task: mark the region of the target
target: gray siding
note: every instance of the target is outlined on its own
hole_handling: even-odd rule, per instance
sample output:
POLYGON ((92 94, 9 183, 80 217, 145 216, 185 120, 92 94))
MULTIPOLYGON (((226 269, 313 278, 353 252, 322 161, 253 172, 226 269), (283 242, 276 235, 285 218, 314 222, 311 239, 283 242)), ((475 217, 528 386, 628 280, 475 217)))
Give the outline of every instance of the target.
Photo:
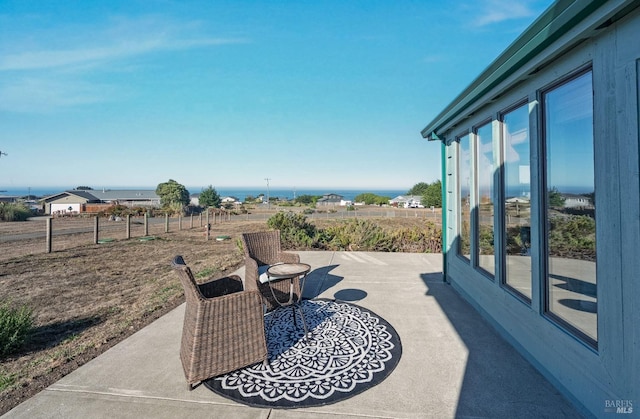
MULTIPOLYGON (((594 416, 605 416, 606 400, 625 400, 634 402, 634 414, 640 411, 640 244, 640 169, 639 148, 640 34, 640 12, 636 9, 623 19, 608 27, 600 26, 604 15, 620 11, 622 2, 608 2, 494 89, 470 106, 470 110, 450 122, 439 134, 446 144, 445 160, 447 211, 445 215, 447 224, 446 263, 447 280, 527 358, 568 397, 594 416), (540 203, 545 193, 543 183, 543 149, 540 130, 539 89, 586 65, 592 67, 594 91, 594 140, 598 263, 597 267, 598 349, 588 345, 544 314, 543 278, 545 269, 543 225, 545 221, 540 203), (503 265, 496 266, 496 280, 474 268, 476 257, 472 254, 470 263, 456 254, 456 236, 460 233, 457 215, 460 198, 457 194, 458 170, 456 137, 487 118, 497 119, 498 113, 524 98, 528 98, 530 114, 532 212, 531 229, 532 275, 533 279, 531 303, 523 300, 501 284, 503 265)), ((496 253, 502 250, 502 237, 496 237, 496 253)), ((504 202, 504 196, 496 196, 496 202, 504 202)))

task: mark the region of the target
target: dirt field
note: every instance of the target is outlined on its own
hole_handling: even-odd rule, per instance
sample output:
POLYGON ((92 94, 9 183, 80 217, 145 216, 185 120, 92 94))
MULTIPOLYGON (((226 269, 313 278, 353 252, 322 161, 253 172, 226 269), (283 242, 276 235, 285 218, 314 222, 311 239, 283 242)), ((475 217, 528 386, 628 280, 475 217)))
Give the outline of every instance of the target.
POLYGON ((1 244, 0 256, 0 296, 18 304, 25 303, 34 308, 36 332, 26 348, 18 354, 3 360, 0 366, 0 386, 7 387, 0 392, 0 415, 173 308, 183 302, 182 286, 168 264, 174 255, 182 254, 195 273, 206 273, 208 277, 221 276, 238 268, 244 262, 236 242, 241 232, 267 229, 264 222, 244 222, 212 226, 212 240, 206 241, 202 228, 157 235, 155 240, 145 241, 134 239, 73 247, 79 243, 91 243, 93 234, 69 235, 55 240, 54 253, 43 253, 44 243, 41 238, 1 244), (215 241, 216 235, 230 235, 232 240, 215 241))
MULTIPOLYGON (((44 253, 45 245, 43 237, 17 241, 5 241, 7 237, 25 228, 24 223, 0 223, 0 299, 7 299, 17 304, 25 303, 34 308, 36 332, 26 347, 19 353, 2 360, 0 367, 0 414, 4 413, 183 302, 184 298, 180 282, 170 267, 170 260, 177 254, 182 255, 195 273, 205 280, 226 275, 243 265, 243 257, 237 243, 242 232, 267 230, 265 221, 239 221, 212 225, 211 240, 206 240, 203 228, 176 230, 168 233, 153 231, 154 240, 141 241, 139 234, 128 240, 117 237, 112 241, 101 244, 92 244, 93 233, 69 234, 54 239, 53 253, 44 253), (231 240, 221 241, 214 240, 217 235, 229 235, 231 240)), ((398 218, 385 221, 398 226, 417 225, 424 223, 424 219, 412 218, 398 218)))

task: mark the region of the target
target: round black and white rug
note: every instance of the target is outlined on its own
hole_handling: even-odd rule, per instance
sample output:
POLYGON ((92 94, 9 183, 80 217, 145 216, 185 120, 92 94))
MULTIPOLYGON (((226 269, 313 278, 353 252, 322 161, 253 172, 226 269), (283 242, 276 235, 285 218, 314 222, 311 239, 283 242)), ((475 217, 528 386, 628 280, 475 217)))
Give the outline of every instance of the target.
POLYGON ((275 408, 296 408, 330 404, 348 398, 376 385, 385 379, 398 364, 402 351, 400 339, 394 328, 385 320, 368 310, 350 303, 325 300, 305 300, 300 304, 310 333, 305 337, 299 313, 294 325, 293 311, 290 307, 276 309, 265 317, 269 362, 268 367, 261 363, 204 381, 204 385, 216 393, 235 401, 253 406, 275 408))

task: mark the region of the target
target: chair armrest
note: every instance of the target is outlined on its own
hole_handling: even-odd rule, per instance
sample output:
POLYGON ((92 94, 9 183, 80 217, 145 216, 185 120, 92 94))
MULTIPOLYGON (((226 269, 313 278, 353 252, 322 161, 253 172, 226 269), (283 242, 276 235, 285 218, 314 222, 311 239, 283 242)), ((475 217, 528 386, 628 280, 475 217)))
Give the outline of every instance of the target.
POLYGON ((278 260, 284 263, 299 263, 300 261, 300 257, 299 255, 295 253, 285 252, 282 251, 278 253, 278 260))
POLYGON ((258 290, 257 286, 257 282, 259 278, 258 265, 257 261, 252 258, 247 256, 245 259, 245 271, 244 286, 246 291, 253 290, 258 290))

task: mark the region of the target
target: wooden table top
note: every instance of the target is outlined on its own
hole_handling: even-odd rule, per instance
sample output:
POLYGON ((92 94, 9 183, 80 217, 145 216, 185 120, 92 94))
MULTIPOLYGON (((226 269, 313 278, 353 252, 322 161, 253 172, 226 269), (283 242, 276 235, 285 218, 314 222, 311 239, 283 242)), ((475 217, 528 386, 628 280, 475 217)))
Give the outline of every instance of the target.
POLYGON ((270 267, 267 271, 268 275, 273 278, 289 278, 304 274, 310 271, 310 265, 303 263, 284 263, 282 264, 277 264, 270 267))

